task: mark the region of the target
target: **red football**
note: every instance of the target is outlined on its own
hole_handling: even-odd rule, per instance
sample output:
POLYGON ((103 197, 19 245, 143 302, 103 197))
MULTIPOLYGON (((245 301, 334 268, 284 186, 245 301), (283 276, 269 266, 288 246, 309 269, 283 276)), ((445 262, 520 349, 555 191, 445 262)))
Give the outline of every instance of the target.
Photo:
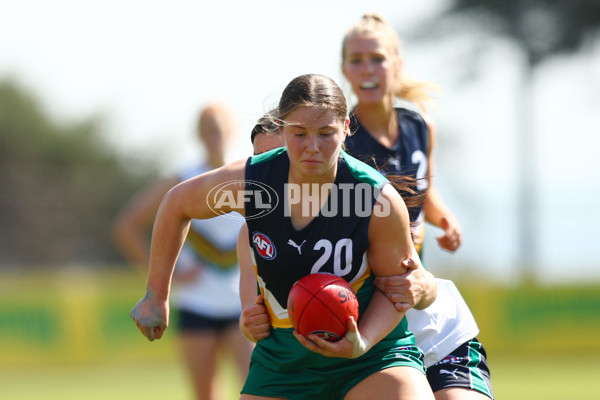
POLYGON ((348 317, 352 316, 358 321, 358 300, 351 286, 344 279, 332 274, 318 273, 305 276, 295 283, 289 293, 287 307, 289 316, 296 331, 306 337, 311 334, 317 335, 329 341, 336 341, 342 338, 347 330, 348 317))

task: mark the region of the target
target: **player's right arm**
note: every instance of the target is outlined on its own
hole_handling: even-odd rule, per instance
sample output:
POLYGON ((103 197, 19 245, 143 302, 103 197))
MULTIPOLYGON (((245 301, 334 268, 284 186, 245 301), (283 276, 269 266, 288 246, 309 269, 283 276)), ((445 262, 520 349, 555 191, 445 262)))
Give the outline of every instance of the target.
MULTIPOLYGON (((211 190, 223 183, 234 181, 244 182, 245 160, 240 160, 217 169, 207 172, 177 185, 166 194, 161 203, 155 218, 151 246, 146 293, 144 297, 133 309, 130 314, 141 332, 150 340, 159 339, 168 325, 169 312, 168 303, 172 276, 176 261, 188 231, 191 219, 205 219, 217 216, 213 210, 217 206, 215 197, 208 195, 211 190)), ((244 205, 228 202, 219 204, 219 211, 224 213, 236 211, 244 216, 244 205)), ((244 185, 230 185, 229 189, 233 199, 238 198, 237 191, 244 189, 244 185)))
POLYGON ((240 317, 240 328, 245 337, 254 342, 256 342, 270 335, 271 326, 269 316, 261 295, 257 295, 257 283, 253 265, 247 225, 244 223, 241 228, 238 236, 237 249, 238 261, 240 269, 240 297, 242 308, 242 313, 240 317))

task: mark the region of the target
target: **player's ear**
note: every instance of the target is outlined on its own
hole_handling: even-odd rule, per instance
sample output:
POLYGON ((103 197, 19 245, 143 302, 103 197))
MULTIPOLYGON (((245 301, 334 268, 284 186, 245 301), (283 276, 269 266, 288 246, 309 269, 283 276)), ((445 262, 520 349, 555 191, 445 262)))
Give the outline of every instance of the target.
POLYGON ((350 134, 350 119, 348 116, 345 118, 344 125, 344 135, 347 136, 350 134))

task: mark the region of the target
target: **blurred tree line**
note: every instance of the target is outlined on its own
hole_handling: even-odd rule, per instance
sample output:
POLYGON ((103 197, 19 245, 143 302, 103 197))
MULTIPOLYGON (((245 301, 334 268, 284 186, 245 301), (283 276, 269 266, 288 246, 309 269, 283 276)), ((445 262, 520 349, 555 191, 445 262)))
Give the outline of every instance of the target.
POLYGON ((51 120, 36 98, 12 80, 0 80, 0 267, 49 266, 75 263, 105 265, 121 260, 111 238, 111 224, 119 209, 136 190, 157 177, 157 171, 139 159, 120 158, 101 139, 101 123, 95 119, 72 123, 62 123, 51 120))

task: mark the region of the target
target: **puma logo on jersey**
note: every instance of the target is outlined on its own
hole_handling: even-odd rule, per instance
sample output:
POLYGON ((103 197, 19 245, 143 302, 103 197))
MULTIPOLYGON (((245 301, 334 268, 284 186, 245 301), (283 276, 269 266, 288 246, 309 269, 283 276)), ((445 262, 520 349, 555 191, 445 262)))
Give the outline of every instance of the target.
POLYGON ((306 241, 305 239, 300 245, 296 244, 293 240, 289 239, 287 243, 288 244, 296 248, 297 249, 299 254, 301 254, 301 247, 306 241))
POLYGON ((276 254, 276 250, 274 244, 268 236, 264 234, 259 232, 254 232, 252 238, 252 243, 255 249, 259 255, 263 258, 267 260, 271 260, 275 258, 276 254))
POLYGON ((458 370, 458 368, 457 368, 453 370, 455 371, 441 370, 440 369, 440 374, 447 374, 452 375, 453 378, 457 380, 459 379, 456 373, 458 370))

